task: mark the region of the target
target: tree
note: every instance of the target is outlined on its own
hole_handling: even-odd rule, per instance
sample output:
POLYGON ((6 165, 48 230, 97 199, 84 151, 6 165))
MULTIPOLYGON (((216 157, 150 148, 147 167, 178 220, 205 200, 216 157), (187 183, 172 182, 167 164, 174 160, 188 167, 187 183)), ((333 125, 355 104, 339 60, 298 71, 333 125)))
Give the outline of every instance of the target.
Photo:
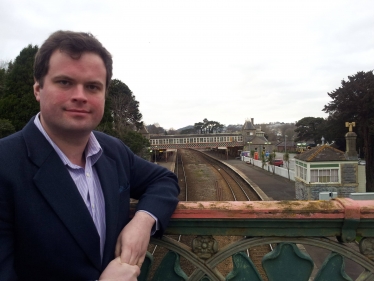
POLYGON ((6 119, 0 119, 0 138, 1 138, 5 137, 15 132, 15 128, 14 127, 10 121, 6 119))
POLYGON ((2 97, 5 92, 5 81, 8 68, 10 62, 0 61, 0 98, 2 97))
POLYGON ((199 123, 195 123, 194 126, 195 130, 200 134, 204 133, 203 132, 203 128, 204 124, 203 122, 197 122, 199 123))
POLYGON ((164 134, 165 130, 162 126, 161 128, 158 123, 153 123, 155 124, 147 125, 146 127, 149 133, 152 134, 164 134))
POLYGON ((321 128, 323 128, 324 119, 320 117, 305 117, 298 121, 297 120, 296 126, 295 133, 297 133, 297 138, 296 136, 295 141, 304 141, 313 140, 316 145, 321 138, 322 134, 321 128))
POLYGON ((274 175, 275 172, 275 165, 271 164, 273 163, 273 160, 275 160, 276 154, 276 150, 272 150, 274 151, 270 153, 268 157, 268 161, 271 166, 272 166, 272 171, 274 175))
POLYGON ((262 168, 263 170, 266 163, 265 153, 264 155, 264 153, 261 153, 261 160, 262 168))
POLYGON ((142 115, 139 110, 139 102, 135 98, 132 92, 127 85, 118 79, 112 80, 108 90, 106 105, 107 109, 110 113, 113 119, 113 125, 116 130, 120 131, 128 128, 135 129, 139 129, 143 124, 142 120, 141 122, 142 115))
POLYGON ((202 121, 204 122, 199 122, 194 124, 194 128, 198 133, 203 134, 210 134, 215 132, 217 133, 225 126, 216 121, 210 121, 206 118, 202 121))
POLYGON ((374 84, 374 75, 373 71, 364 72, 362 71, 352 76, 348 76, 348 81, 342 80, 341 83, 341 87, 329 93, 328 94, 332 100, 331 102, 324 106, 323 111, 329 114, 329 122, 339 125, 346 130, 344 127, 345 122, 356 122, 356 131, 358 136, 362 138, 363 146, 363 150, 365 155, 366 167, 366 190, 369 192, 374 192, 374 173, 372 172, 374 167, 374 84))
POLYGON ((185 129, 180 132, 180 134, 194 134, 195 132, 195 130, 191 128, 187 129, 185 129))
POLYGON ((122 132, 119 137, 127 146, 129 146, 132 151, 136 154, 142 157, 144 157, 149 154, 147 148, 151 146, 150 145, 149 140, 145 138, 139 133, 132 130, 128 130, 122 132))
POLYGON ((139 110, 139 103, 127 85, 118 79, 113 79, 108 89, 106 104, 103 119, 96 129, 111 135, 120 139, 136 154, 142 157, 146 157, 149 152, 147 148, 150 146, 149 141, 136 131, 143 126, 143 122, 141 121, 142 115, 139 110))
POLYGON ((39 112, 39 104, 35 99, 33 92, 33 86, 34 82, 33 73, 33 66, 35 54, 38 50, 37 46, 28 45, 28 47, 24 48, 16 58, 14 63, 9 63, 7 72, 5 76, 5 88, 0 98, 0 118, 8 119, 13 125, 17 131, 23 128, 25 124, 29 121, 32 116, 39 112))
POLYGON ((177 131, 173 128, 169 128, 169 130, 167 132, 168 135, 176 135, 177 133, 177 131))
POLYGON ((283 159, 287 165, 288 175, 289 181, 290 179, 289 165, 290 157, 288 152, 287 152, 283 155, 283 159))

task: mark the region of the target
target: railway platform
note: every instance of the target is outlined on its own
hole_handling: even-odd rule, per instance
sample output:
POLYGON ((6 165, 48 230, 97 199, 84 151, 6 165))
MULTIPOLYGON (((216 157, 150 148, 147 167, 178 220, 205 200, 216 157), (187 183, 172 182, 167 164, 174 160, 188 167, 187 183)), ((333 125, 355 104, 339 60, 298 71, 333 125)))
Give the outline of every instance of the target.
POLYGON ((157 164, 164 167, 173 172, 174 172, 175 167, 176 155, 178 153, 174 152, 165 159, 161 160, 162 161, 157 162, 157 164))

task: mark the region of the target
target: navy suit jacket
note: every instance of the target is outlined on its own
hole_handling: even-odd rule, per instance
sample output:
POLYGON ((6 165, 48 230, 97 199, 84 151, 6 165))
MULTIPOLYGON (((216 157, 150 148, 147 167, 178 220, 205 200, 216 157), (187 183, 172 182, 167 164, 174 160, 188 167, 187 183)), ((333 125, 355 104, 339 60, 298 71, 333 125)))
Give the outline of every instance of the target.
POLYGON ((178 202, 179 187, 175 175, 166 169, 137 157, 119 140, 102 133, 94 132, 103 150, 103 154, 95 165, 101 184, 105 200, 106 220, 106 241, 102 261, 100 255, 99 235, 87 208, 69 173, 57 154, 34 124, 33 117, 23 130, 0 140, 0 280, 92 280, 97 279, 110 261, 114 258, 115 244, 121 230, 129 221, 130 198, 139 199, 137 209, 149 211, 159 219, 160 229, 156 234, 161 236, 178 202))

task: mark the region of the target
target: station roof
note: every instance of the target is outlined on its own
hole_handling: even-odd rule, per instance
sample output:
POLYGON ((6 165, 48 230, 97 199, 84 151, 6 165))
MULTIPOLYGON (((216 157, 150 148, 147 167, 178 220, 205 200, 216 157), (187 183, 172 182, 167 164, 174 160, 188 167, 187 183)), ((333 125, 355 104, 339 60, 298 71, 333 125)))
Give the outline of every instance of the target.
POLYGON ((250 140, 249 138, 249 142, 252 142, 251 145, 264 144, 266 144, 264 143, 269 141, 263 136, 253 136, 250 140))

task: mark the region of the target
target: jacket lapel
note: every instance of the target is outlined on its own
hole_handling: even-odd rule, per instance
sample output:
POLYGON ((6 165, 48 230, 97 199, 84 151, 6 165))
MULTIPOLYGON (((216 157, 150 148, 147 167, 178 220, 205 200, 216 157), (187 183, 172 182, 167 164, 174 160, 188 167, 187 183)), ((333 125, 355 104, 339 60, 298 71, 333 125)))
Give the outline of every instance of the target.
POLYGON ((117 230, 118 219, 119 197, 118 198, 119 190, 119 182, 118 178, 116 162, 112 159, 106 156, 104 152, 95 165, 100 181, 103 193, 105 200, 106 224, 106 241, 104 249, 103 260, 103 264, 104 266, 112 260, 114 255, 114 249, 113 245, 115 245, 119 234, 117 230))
POLYGON ((45 199, 50 205, 57 215, 65 225, 68 230, 97 269, 101 269, 100 244, 100 239, 95 226, 87 208, 78 190, 69 173, 59 157, 52 147, 36 127, 33 123, 33 118, 23 130, 30 159, 40 168, 34 177, 34 183, 40 191, 45 199))

